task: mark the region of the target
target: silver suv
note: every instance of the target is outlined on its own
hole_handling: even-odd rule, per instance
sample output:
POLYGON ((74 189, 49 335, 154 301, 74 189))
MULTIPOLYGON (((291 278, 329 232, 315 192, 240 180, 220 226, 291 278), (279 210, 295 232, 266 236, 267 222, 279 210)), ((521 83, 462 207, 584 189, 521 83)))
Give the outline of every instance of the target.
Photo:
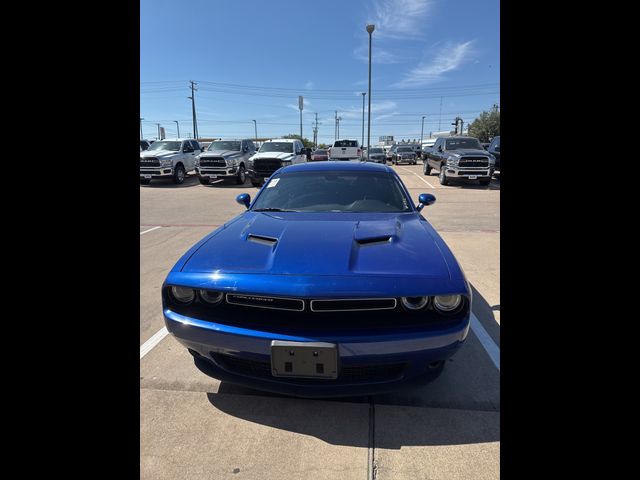
POLYGON ((223 179, 234 179, 236 183, 241 185, 246 182, 247 160, 255 153, 256 149, 253 141, 248 139, 238 140, 214 141, 196 158, 196 170, 200 183, 205 185, 210 183, 212 179, 222 178, 223 179))
POLYGON ((196 155, 200 154, 200 146, 196 140, 177 139, 175 140, 166 140, 156 141, 146 150, 140 152, 140 184, 149 184, 151 179, 164 178, 172 178, 175 184, 181 184, 183 183, 187 173, 194 169, 196 155))

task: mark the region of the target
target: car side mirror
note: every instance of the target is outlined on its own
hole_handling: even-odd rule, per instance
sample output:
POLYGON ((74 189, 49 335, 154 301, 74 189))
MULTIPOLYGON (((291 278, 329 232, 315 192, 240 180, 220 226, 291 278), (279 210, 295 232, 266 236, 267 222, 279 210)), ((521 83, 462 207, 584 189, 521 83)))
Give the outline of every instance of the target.
POLYGON ((419 195, 418 199, 418 203, 419 203, 416 210, 421 211, 424 206, 431 205, 435 203, 436 199, 434 195, 425 193, 423 193, 419 195))
POLYGON ((248 209, 250 205, 250 195, 247 193, 241 193, 243 194, 239 194, 236 198, 236 202, 240 204, 245 206, 248 209))

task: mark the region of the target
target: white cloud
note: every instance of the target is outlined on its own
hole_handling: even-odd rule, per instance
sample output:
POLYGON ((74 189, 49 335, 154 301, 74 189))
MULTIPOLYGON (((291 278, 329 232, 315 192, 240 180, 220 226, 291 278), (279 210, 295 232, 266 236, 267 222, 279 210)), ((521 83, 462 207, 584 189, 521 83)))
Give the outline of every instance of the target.
POLYGON ((314 86, 314 82, 312 81, 307 81, 305 84, 305 89, 312 89, 314 86))
MULTIPOLYGON (((399 63, 403 61, 402 57, 399 56, 386 49, 380 48, 377 46, 372 49, 372 64, 392 64, 399 63)), ((354 49, 353 54, 357 60, 368 63, 368 44, 364 44, 354 49)))
POLYGON ((441 47, 434 57, 422 62, 415 68, 406 73, 404 78, 390 86, 397 87, 412 87, 426 85, 441 80, 444 74, 459 68, 462 64, 468 60, 473 51, 472 47, 474 40, 456 44, 448 43, 441 47))
POLYGON ((434 0, 375 0, 373 6, 374 12, 369 14, 369 23, 375 24, 375 30, 373 35, 382 38, 400 39, 420 37, 424 31, 424 22, 431 10, 434 0))

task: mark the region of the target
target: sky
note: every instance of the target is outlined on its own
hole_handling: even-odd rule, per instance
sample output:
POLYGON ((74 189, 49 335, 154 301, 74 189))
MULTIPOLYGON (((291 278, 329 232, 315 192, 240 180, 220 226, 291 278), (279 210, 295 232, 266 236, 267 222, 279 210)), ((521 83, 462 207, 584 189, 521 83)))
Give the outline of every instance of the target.
MULTIPOLYGON (((340 117, 340 138, 362 140, 363 91, 368 106, 368 34, 365 27, 370 23, 376 25, 372 37, 371 144, 377 143, 380 136, 394 136, 395 140, 420 138, 424 115, 424 139, 432 132, 451 130, 455 116, 462 117, 466 125, 480 113, 500 103, 499 0, 326 0, 140 0, 140 114, 144 138, 157 138, 158 124, 165 128, 167 138, 176 138, 178 125, 182 138, 193 134, 190 80, 196 82, 195 100, 199 137, 216 138, 253 138, 256 119, 258 138, 272 138, 301 131, 297 96, 304 96, 303 136, 312 140, 317 111, 319 143, 332 143, 335 137, 335 116, 340 117)), ((367 139, 367 119, 365 110, 365 144, 367 139)))

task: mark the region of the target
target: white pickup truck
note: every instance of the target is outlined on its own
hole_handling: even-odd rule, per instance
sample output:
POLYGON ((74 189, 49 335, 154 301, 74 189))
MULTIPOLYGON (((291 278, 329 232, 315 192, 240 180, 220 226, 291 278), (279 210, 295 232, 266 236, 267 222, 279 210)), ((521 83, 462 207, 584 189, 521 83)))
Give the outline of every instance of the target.
POLYGON ((162 178, 171 178, 175 184, 183 184, 187 172, 194 170, 195 164, 195 157, 201 153, 200 146, 197 141, 193 140, 178 139, 176 140, 168 140, 156 141, 146 150, 140 152, 140 184, 149 184, 151 179, 162 178))
POLYGON ((328 149, 328 160, 360 160, 362 156, 362 150, 356 140, 346 140, 336 140, 333 145, 333 146, 328 149))

